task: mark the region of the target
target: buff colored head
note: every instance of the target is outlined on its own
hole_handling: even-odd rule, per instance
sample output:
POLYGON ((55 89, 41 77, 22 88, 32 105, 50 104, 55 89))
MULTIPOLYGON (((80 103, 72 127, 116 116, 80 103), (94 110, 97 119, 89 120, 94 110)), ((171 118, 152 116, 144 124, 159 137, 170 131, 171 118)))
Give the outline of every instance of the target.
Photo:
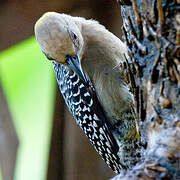
POLYGON ((38 42, 41 48, 41 49, 48 59, 57 61, 58 62, 63 64, 66 63, 67 58, 65 57, 69 56, 73 57, 78 54, 81 50, 83 46, 83 39, 80 31, 79 28, 73 19, 73 17, 63 14, 61 14, 53 12, 50 12, 46 13, 36 22, 35 27, 35 35, 38 42))

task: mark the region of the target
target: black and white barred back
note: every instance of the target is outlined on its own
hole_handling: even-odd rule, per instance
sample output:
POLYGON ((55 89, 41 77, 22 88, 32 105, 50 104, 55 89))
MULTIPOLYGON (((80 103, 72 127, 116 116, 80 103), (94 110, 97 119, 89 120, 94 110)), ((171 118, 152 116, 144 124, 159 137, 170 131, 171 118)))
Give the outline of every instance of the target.
POLYGON ((100 154, 107 164, 114 172, 119 173, 121 168, 125 168, 120 162, 119 156, 117 154, 119 148, 111 132, 111 126, 107 120, 97 98, 94 87, 92 86, 90 82, 86 84, 78 77, 76 73, 69 69, 69 68, 54 61, 53 63, 56 75, 56 78, 61 92, 68 107, 75 119, 77 123, 84 132, 86 136, 87 136, 97 152, 100 154))

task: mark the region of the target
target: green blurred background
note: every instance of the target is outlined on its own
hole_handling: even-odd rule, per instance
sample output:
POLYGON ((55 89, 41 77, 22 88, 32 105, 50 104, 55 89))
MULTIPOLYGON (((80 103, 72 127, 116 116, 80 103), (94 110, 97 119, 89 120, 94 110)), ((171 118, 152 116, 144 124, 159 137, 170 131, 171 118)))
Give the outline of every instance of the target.
POLYGON ((47 60, 41 51, 33 35, 33 28, 36 21, 42 14, 48 11, 54 11, 88 18, 92 18, 97 20, 120 38, 121 34, 121 26, 120 9, 116 1, 112 0, 108 1, 100 0, 53 0, 49 1, 45 0, 1 0, 0 5, 0 37, 1 41, 0 46, 0 164, 2 171, 0 174, 4 175, 4 180, 63 180, 96 180, 107 179, 115 175, 101 159, 77 125, 71 115, 68 111, 57 87, 54 73, 51 62, 47 60), (15 170, 13 174, 14 161, 15 163, 15 170), (15 177, 6 176, 10 174, 15 177), (6 167, 13 166, 10 168, 6 167))
POLYGON ((39 48, 34 38, 31 38, 23 42, 0 53, 0 74, 2 86, 6 96, 10 111, 17 133, 18 137, 20 141, 20 145, 18 151, 15 179, 20 180, 46 179, 45 178, 47 167, 49 148, 50 132, 52 124, 52 116, 54 104, 55 86, 55 79, 50 62, 46 61, 39 48))

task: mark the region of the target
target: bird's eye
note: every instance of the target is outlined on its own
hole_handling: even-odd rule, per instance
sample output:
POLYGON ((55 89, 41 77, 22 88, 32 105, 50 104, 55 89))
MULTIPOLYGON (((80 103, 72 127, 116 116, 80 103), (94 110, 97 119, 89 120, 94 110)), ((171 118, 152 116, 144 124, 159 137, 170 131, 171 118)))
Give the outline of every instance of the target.
POLYGON ((79 39, 77 34, 68 29, 67 29, 70 37, 74 44, 76 48, 79 47, 79 39))
POLYGON ((73 39, 76 40, 77 38, 77 36, 74 32, 73 34, 73 39))

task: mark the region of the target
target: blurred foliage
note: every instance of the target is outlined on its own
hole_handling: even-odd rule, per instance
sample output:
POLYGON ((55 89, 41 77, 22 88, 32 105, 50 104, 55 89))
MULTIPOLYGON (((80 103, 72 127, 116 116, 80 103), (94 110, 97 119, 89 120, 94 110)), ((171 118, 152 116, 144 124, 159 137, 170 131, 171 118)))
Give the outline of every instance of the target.
POLYGON ((54 105, 55 85, 55 79, 51 63, 45 59, 34 37, 33 37, 25 41, 0 53, 0 78, 3 89, 7 99, 8 104, 17 133, 20 142, 18 150, 15 175, 15 180, 44 180, 46 176, 48 158, 50 138, 54 105))

